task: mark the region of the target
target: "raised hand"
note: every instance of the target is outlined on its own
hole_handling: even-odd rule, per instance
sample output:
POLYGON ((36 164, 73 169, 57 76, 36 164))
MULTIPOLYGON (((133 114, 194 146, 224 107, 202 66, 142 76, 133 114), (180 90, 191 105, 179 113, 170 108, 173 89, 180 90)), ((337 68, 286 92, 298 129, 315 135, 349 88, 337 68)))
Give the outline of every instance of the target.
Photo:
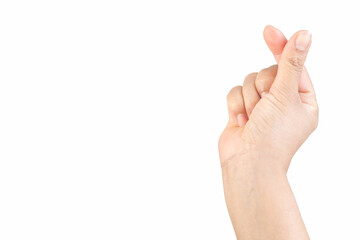
POLYGON ((287 180, 286 174, 292 158, 302 144, 317 126, 318 120, 318 107, 312 83, 304 65, 311 43, 311 34, 307 31, 300 31, 294 34, 288 41, 280 31, 270 25, 264 29, 264 38, 275 59, 278 64, 247 75, 242 86, 237 86, 231 89, 227 97, 228 104, 229 120, 219 140, 219 151, 223 177, 225 196, 229 213, 238 239, 309 239, 293 194, 287 180))
POLYGON ((286 171, 294 154, 301 145, 316 127, 318 120, 318 108, 312 83, 304 65, 311 43, 311 34, 307 31, 300 31, 294 34, 288 42, 281 32, 273 27, 267 26, 264 31, 264 37, 278 64, 261 70, 257 73, 251 73, 245 78, 243 86, 237 86, 231 89, 227 97, 228 101, 229 121, 219 140, 219 146, 220 158, 223 166, 237 161, 238 157, 244 155, 255 154, 263 166, 270 165, 277 170, 286 171), (273 158, 275 162, 268 160, 273 158))

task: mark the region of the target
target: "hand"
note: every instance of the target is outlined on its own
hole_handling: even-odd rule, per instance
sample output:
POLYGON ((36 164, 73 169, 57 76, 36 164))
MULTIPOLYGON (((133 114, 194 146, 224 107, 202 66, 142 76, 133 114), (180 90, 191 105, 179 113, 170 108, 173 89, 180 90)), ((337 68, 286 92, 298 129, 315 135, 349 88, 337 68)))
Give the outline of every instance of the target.
POLYGON ((306 31, 300 31, 294 34, 288 42, 280 31, 271 26, 267 26, 264 31, 264 37, 278 64, 262 70, 258 73, 251 73, 245 78, 243 86, 237 86, 231 89, 227 97, 228 103, 229 121, 219 140, 219 147, 220 159, 223 167, 236 163, 241 159, 254 159, 258 168, 272 168, 272 170, 286 172, 289 166, 291 159, 300 146, 317 126, 318 120, 318 107, 312 83, 304 66, 305 60, 311 44, 311 34, 306 31))
POLYGON ((278 64, 262 70, 257 73, 251 73, 245 79, 243 86, 237 86, 231 89, 227 97, 228 102, 229 120, 219 140, 219 151, 222 168, 225 197, 229 213, 238 239, 275 239, 279 240, 286 239, 298 240, 309 239, 307 232, 286 176, 291 159, 300 146, 317 126, 318 120, 318 107, 312 83, 304 65, 311 43, 311 34, 306 31, 300 31, 294 34, 288 42, 280 31, 268 25, 264 31, 264 37, 278 64))

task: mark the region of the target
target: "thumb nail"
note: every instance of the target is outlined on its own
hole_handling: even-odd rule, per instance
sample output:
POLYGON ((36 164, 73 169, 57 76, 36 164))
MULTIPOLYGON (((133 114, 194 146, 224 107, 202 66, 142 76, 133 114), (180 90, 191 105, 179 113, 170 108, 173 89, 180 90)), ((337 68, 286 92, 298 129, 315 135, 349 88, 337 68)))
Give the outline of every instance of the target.
POLYGON ((303 31, 299 33, 296 40, 296 48, 301 51, 305 51, 308 47, 311 41, 312 35, 309 31, 303 31))

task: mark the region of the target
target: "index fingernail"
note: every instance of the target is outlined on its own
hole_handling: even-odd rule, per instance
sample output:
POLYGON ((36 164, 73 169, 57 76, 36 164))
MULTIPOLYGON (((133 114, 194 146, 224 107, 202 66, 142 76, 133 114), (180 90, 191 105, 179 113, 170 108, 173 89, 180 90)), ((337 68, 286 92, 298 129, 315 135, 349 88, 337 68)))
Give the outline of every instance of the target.
POLYGON ((311 41, 312 35, 309 31, 303 31, 299 33, 296 40, 296 48, 301 51, 305 51, 309 45, 311 41))

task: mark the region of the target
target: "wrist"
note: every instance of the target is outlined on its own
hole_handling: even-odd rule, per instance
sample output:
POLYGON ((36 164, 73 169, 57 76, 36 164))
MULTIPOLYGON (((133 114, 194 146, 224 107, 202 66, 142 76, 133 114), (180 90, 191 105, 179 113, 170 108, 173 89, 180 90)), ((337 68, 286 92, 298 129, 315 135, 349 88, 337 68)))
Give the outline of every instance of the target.
POLYGON ((257 180, 266 179, 264 180, 273 179, 287 179, 287 173, 288 165, 291 161, 286 158, 276 158, 266 157, 254 156, 249 153, 245 155, 241 155, 231 157, 222 162, 221 166, 223 175, 231 177, 233 176, 239 179, 253 179, 257 180))

